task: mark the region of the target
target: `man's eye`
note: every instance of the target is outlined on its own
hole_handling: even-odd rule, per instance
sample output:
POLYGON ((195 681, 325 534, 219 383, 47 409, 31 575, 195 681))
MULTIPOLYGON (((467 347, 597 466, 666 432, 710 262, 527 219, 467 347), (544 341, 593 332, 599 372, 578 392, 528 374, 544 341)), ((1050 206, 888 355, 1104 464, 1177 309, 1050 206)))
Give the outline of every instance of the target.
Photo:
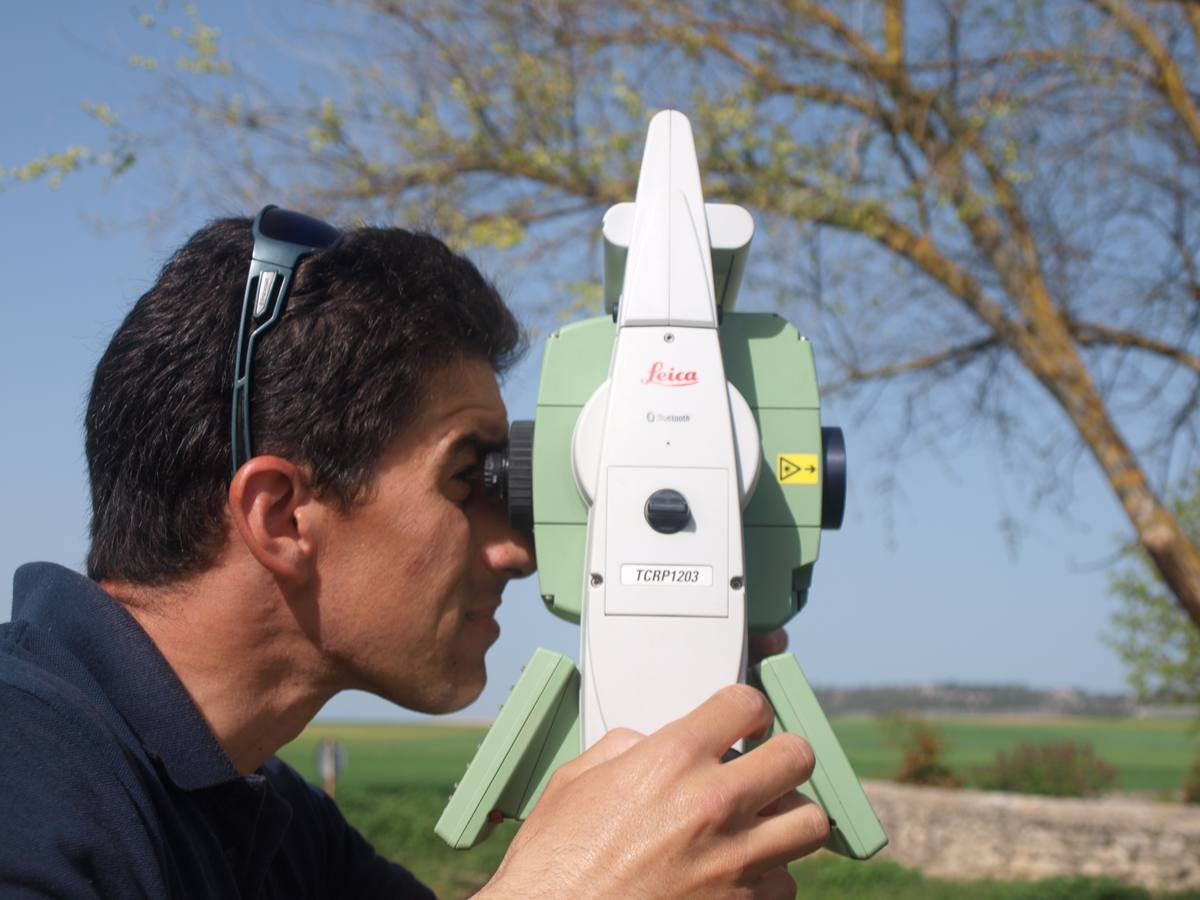
POLYGON ((481 464, 477 463, 458 470, 452 478, 465 487, 465 491, 462 491, 461 499, 463 503, 483 487, 483 468, 481 464))
POLYGON ((459 470, 454 477, 464 481, 475 483, 482 483, 483 469, 482 464, 476 463, 459 470))

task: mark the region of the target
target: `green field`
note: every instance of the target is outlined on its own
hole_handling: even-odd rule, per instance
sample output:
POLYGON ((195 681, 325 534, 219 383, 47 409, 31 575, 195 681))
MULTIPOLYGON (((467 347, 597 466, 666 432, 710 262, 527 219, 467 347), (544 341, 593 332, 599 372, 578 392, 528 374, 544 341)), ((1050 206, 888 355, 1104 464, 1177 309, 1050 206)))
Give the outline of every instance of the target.
MULTIPOLYGON (((1162 793, 1178 789, 1200 742, 1190 722, 1177 719, 1027 718, 949 717, 930 720, 950 742, 947 763, 964 774, 991 761, 997 751, 1011 748, 1022 742, 1045 743, 1068 740, 1091 742, 1099 756, 1118 768, 1118 789, 1162 793)), ((484 733, 483 727, 444 725, 390 725, 318 723, 311 726, 280 754, 307 777, 316 778, 314 755, 316 742, 323 737, 337 738, 348 751, 348 765, 341 782, 347 789, 393 785, 451 786, 461 776, 484 733)), ((835 729, 860 778, 887 778, 897 769, 900 751, 889 743, 885 726, 874 718, 851 718, 835 721, 835 729)))
MULTIPOLYGON (((406 864, 445 898, 465 897, 486 880, 499 861, 516 826, 505 824, 490 840, 466 854, 447 849, 431 831, 454 782, 460 778, 485 730, 480 727, 448 725, 387 725, 323 723, 313 725, 279 754, 308 778, 318 783, 314 753, 320 738, 336 738, 346 750, 347 764, 338 781, 338 800, 348 818, 386 855, 406 864)), ((1009 719, 954 717, 930 719, 950 742, 948 763, 963 774, 990 761, 996 752, 1026 742, 1091 741, 1098 755, 1118 768, 1120 789, 1164 795, 1177 790, 1195 755, 1198 737, 1188 722, 1177 720, 1094 719, 1009 719)), ((1095 879, 1041 882, 1037 884, 952 883, 932 880, 888 862, 855 864, 822 854, 797 864, 795 872, 804 897, 919 898, 981 897, 999 900, 1067 898, 1139 898, 1153 895, 1095 879)), ((834 726, 861 778, 886 778, 896 769, 900 751, 889 743, 887 730, 878 719, 837 720, 834 726)), ((1172 895, 1200 899, 1196 893, 1172 895)))

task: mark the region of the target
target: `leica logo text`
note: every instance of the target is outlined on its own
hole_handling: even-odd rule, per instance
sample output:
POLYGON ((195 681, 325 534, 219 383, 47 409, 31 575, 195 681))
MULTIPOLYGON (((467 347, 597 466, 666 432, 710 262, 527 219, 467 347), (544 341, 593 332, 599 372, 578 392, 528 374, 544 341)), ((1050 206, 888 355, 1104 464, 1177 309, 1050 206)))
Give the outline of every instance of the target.
POLYGON ((641 379, 642 384, 655 384, 665 386, 693 386, 699 383, 698 373, 694 370, 678 370, 672 367, 667 367, 660 361, 655 361, 650 368, 649 372, 645 378, 641 379))

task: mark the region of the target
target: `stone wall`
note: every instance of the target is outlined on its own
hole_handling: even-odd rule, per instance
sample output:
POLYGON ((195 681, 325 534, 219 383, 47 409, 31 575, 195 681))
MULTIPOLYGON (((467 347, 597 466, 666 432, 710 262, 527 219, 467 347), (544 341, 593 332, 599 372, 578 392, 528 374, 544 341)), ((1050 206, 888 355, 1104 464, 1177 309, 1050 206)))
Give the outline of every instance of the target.
POLYGON ((879 856, 936 877, 954 879, 1036 880, 1059 876, 1106 876, 1152 889, 1200 888, 1200 807, 1123 798, 1061 799, 1002 793, 925 788, 880 781, 864 781, 864 787, 889 837, 889 845, 879 856))

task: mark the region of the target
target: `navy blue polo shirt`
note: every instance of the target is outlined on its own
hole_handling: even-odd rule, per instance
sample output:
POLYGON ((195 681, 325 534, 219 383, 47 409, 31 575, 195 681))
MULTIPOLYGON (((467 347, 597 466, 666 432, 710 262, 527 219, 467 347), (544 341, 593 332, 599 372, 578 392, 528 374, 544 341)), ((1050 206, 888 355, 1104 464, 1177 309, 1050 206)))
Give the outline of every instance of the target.
POLYGON ((342 816, 333 802, 275 757, 253 775, 241 776, 218 744, 186 690, 148 636, 122 606, 91 581, 64 568, 45 563, 22 566, 15 575, 12 622, 0 626, 0 894, 4 896, 196 898, 433 897, 432 893, 402 868, 382 858, 342 816))

